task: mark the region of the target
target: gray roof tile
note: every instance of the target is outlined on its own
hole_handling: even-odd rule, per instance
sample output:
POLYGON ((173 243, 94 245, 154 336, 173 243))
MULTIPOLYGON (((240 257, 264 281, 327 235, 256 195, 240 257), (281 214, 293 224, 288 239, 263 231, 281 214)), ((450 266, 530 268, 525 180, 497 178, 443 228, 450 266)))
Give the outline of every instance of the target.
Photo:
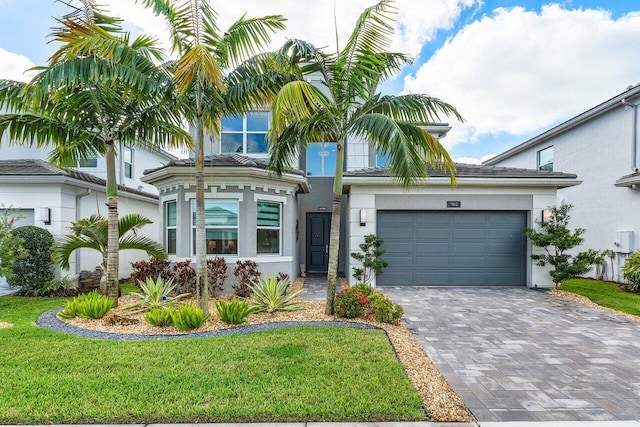
MULTIPOLYGON (((262 159, 249 157, 237 154, 225 154, 223 155, 214 155, 205 157, 205 167, 242 167, 255 168, 264 170, 268 170, 268 163, 267 159, 262 159)), ((183 159, 173 160, 161 167, 144 171, 144 175, 169 167, 195 167, 195 159, 190 158, 188 159, 183 159)), ((304 171, 297 169, 293 169, 289 172, 296 175, 304 176, 304 171)))
MULTIPOLYGON (((550 171, 545 171, 517 168, 456 163, 456 171, 455 176, 458 178, 538 178, 542 179, 547 178, 563 178, 574 179, 578 176, 574 174, 550 171)), ((344 177, 390 177, 391 175, 387 169, 380 167, 376 167, 345 172, 344 177)), ((444 171, 428 166, 429 177, 450 177, 449 171, 444 171)))

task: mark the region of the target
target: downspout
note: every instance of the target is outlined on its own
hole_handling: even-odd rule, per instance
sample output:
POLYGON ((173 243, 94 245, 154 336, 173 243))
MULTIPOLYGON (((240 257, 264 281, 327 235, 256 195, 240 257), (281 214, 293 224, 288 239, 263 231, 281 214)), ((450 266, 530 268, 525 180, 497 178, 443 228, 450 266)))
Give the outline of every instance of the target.
POLYGON ((638 172, 637 153, 637 108, 637 104, 629 103, 626 99, 622 99, 622 104, 626 107, 632 108, 633 113, 632 126, 632 148, 631 163, 632 172, 638 172))
MULTIPOLYGON (((76 206, 75 219, 77 222, 80 218, 80 199, 84 197, 89 195, 92 191, 91 189, 87 189, 87 191, 81 194, 77 194, 75 198, 76 202, 76 206)), ((76 265, 75 270, 75 274, 79 276, 80 270, 80 250, 75 250, 75 263, 76 265)))

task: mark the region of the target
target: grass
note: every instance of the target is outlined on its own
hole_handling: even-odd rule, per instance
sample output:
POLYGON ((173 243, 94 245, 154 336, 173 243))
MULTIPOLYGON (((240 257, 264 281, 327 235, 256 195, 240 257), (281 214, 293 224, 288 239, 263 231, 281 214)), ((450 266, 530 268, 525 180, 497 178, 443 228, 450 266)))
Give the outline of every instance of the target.
POLYGON ((140 288, 137 286, 131 283, 122 283, 124 284, 120 284, 120 290, 122 295, 134 292, 140 292, 140 288))
POLYGON ((617 284, 595 280, 575 278, 564 281, 559 288, 559 289, 587 297, 596 304, 626 313, 636 315, 640 315, 640 295, 621 290, 617 284))
POLYGON ((0 321, 15 323, 14 327, 0 330, 0 424, 99 423, 154 423, 219 422, 427 420, 417 391, 411 387, 383 331, 325 327, 301 327, 234 336, 166 341, 122 342, 86 339, 46 330, 32 324, 41 312, 64 304, 64 299, 31 298, 6 296, 0 298, 0 321))

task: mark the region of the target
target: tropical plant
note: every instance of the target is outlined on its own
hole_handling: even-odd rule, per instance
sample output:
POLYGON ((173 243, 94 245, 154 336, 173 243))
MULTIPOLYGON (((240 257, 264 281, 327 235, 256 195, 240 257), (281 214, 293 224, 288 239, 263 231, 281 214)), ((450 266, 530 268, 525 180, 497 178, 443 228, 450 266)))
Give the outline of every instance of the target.
POLYGON ((76 304, 75 308, 77 316, 89 319, 98 319, 103 317, 114 305, 114 300, 105 295, 103 295, 96 290, 92 291, 93 292, 76 297, 76 304))
POLYGON ((210 316, 206 315, 202 309, 191 304, 185 304, 180 307, 171 310, 171 316, 174 326, 181 331, 187 331, 195 329, 201 326, 210 316))
POLYGON ((64 309, 58 312, 58 316, 65 319, 69 319, 77 317, 78 313, 78 302, 79 296, 68 301, 65 305, 64 309))
POLYGON ((208 2, 203 0, 138 0, 158 14, 164 16, 168 22, 172 41, 172 51, 178 55, 174 73, 178 91, 187 102, 183 103, 182 113, 195 132, 196 230, 195 238, 197 273, 197 294, 199 306, 208 314, 208 291, 207 284, 204 185, 204 131, 219 133, 221 116, 228 114, 240 114, 253 106, 262 104, 268 92, 265 88, 270 88, 275 80, 270 80, 248 68, 230 72, 231 78, 224 76, 223 70, 231 70, 270 42, 270 35, 277 30, 284 28, 284 18, 278 15, 250 18, 243 16, 231 25, 227 31, 220 33, 217 24, 217 15, 208 2), (235 84, 234 90, 229 89, 235 84))
POLYGON ((260 278, 257 283, 248 285, 252 292, 250 300, 252 306, 257 312, 261 312, 265 311, 269 313, 276 311, 292 311, 304 309, 303 304, 295 300, 303 290, 296 291, 288 294, 286 292, 290 279, 279 280, 277 276, 273 275, 266 279, 260 278))
POLYGON ((170 280, 173 276, 171 272, 171 264, 169 260, 159 258, 155 256, 152 256, 147 260, 131 262, 132 272, 130 276, 130 280, 132 283, 145 282, 148 277, 155 278, 160 276, 165 280, 170 280))
POLYGON ((13 265, 15 261, 22 258, 28 254, 22 245, 23 241, 21 238, 15 236, 12 232, 16 219, 19 218, 17 214, 13 209, 4 207, 2 204, 2 213, 0 216, 0 277, 4 276, 8 282, 13 282, 12 273, 13 265))
POLYGON ((78 291, 78 285, 77 281, 72 279, 68 277, 59 277, 61 278, 54 279, 50 281, 41 289, 34 296, 68 296, 77 295, 78 291))
POLYGON ((115 164, 117 145, 155 149, 170 146, 190 145, 192 140, 188 132, 182 129, 177 111, 173 81, 164 68, 155 64, 163 57, 151 38, 142 35, 131 41, 129 34, 122 29, 121 20, 105 15, 91 0, 83 0, 79 5, 68 3, 71 12, 58 20, 60 26, 53 31, 51 39, 61 45, 51 57, 47 66, 38 68, 39 72, 29 83, 0 80, 0 110, 4 109, 7 113, 0 115, 0 136, 7 134, 11 142, 41 147, 53 145, 50 161, 61 166, 77 166, 79 160, 100 155, 106 158, 106 190, 108 213, 108 221, 105 292, 116 301, 118 294, 118 193, 115 164))
POLYGON ((387 52, 393 32, 392 22, 395 11, 391 0, 384 0, 364 10, 358 19, 351 35, 342 49, 338 46, 336 53, 326 53, 309 43, 299 40, 288 40, 280 50, 280 54, 299 67, 299 79, 285 84, 272 104, 272 122, 269 134, 271 169, 280 175, 289 169, 302 149, 313 143, 329 141, 336 142, 337 149, 334 180, 327 283, 327 313, 331 315, 336 287, 338 262, 343 171, 346 148, 351 138, 369 141, 378 153, 389 158, 389 169, 392 176, 405 186, 420 182, 428 175, 428 164, 450 172, 451 184, 455 183, 455 165, 444 147, 421 126, 440 121, 442 116, 453 116, 462 121, 456 109, 442 100, 425 95, 411 94, 397 96, 383 95, 378 92, 379 84, 411 62, 410 57, 401 53, 387 52), (320 80, 320 88, 306 80, 310 76, 320 80))
POLYGON ((586 273, 602 258, 602 252, 591 250, 581 252, 574 256, 566 252, 584 242, 582 236, 586 230, 582 228, 577 228, 572 231, 569 227, 570 217, 569 213, 574 205, 569 204, 560 206, 550 206, 551 216, 543 221, 535 221, 540 230, 532 228, 525 228, 525 236, 530 239, 534 246, 544 248, 545 254, 532 254, 531 258, 536 261, 539 266, 551 265, 553 268, 549 273, 557 287, 565 279, 586 273))
MULTIPOLYGON (((109 247, 109 221, 99 215, 93 215, 88 218, 84 218, 72 223, 69 228, 71 233, 63 236, 55 246, 53 253, 53 258, 62 269, 68 270, 70 266, 69 262, 72 253, 77 250, 85 248, 97 250, 102 255, 103 276, 108 269, 109 247)), ((166 259, 166 253, 161 244, 145 236, 138 235, 139 229, 145 225, 152 224, 151 220, 139 214, 127 214, 118 219, 118 250, 136 249, 145 251, 150 255, 162 260, 166 259)), ((120 291, 116 290, 116 296, 120 291)))
POLYGON ((224 258, 215 257, 214 259, 208 259, 207 262, 208 286, 209 295, 210 295, 216 298, 221 294, 224 288, 224 284, 227 277, 227 271, 228 267, 224 258))
POLYGON ((627 258, 626 262, 622 268, 622 273, 624 278, 628 283, 628 288, 631 290, 636 291, 640 289, 640 249, 631 255, 627 258))
POLYGON ((351 257, 360 262, 361 267, 353 267, 353 277, 360 283, 368 284, 387 267, 388 263, 380 258, 386 251, 379 248, 384 242, 383 240, 378 238, 375 234, 364 235, 364 242, 359 245, 361 252, 351 252, 351 257))
POLYGON ((160 307, 155 307, 150 310, 144 314, 144 318, 146 322, 154 326, 164 327, 172 325, 173 322, 170 310, 166 308, 160 307))
POLYGON ((357 289, 353 288, 346 288, 336 294, 334 302, 335 308, 334 306, 335 313, 338 317, 351 318, 355 318, 363 313, 368 303, 368 297, 357 289))
POLYGON ((393 302, 386 296, 379 292, 374 292, 368 299, 368 314, 374 318, 378 322, 397 324, 404 313, 401 305, 393 302))
POLYGON ((223 322, 229 324, 240 324, 247 323, 247 318, 251 313, 257 312, 255 308, 249 306, 249 302, 245 300, 240 300, 234 297, 230 302, 226 302, 223 300, 218 300, 215 302, 215 306, 219 319, 223 322))
POLYGON ((358 290, 365 295, 368 296, 372 295, 375 291, 375 290, 370 284, 366 283, 358 283, 351 287, 358 290))
POLYGON ((13 263, 11 276, 8 281, 9 286, 15 287, 19 286, 22 290, 34 295, 40 293, 54 277, 54 265, 52 259, 52 247, 54 244, 54 239, 52 235, 48 230, 34 226, 23 226, 12 231, 14 238, 21 239, 23 248, 26 252, 25 256, 18 259, 13 263))
POLYGON ((169 295, 174 291, 175 287, 172 280, 164 281, 160 276, 156 279, 149 278, 144 282, 139 282, 140 288, 142 292, 134 292, 130 293, 140 299, 138 301, 125 305, 122 309, 127 314, 134 314, 149 311, 154 308, 168 308, 180 302, 180 300, 188 296, 188 293, 171 296, 169 295))
POLYGON ((257 282, 260 278, 261 274, 258 269, 258 265, 255 261, 249 260, 242 261, 238 260, 234 269, 234 274, 237 280, 237 284, 232 285, 236 295, 242 297, 247 297, 251 295, 251 291, 250 284, 257 282))

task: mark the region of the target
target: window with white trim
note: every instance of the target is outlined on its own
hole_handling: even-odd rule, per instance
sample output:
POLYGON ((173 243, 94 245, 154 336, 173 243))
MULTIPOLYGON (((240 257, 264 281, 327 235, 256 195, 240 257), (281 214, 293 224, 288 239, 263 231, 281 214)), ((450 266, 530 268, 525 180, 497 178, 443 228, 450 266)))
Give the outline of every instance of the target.
POLYGON ((222 118, 222 123, 221 146, 220 150, 221 154, 229 154, 234 153, 250 155, 266 155, 268 151, 267 133, 269 128, 270 113, 265 111, 254 111, 242 116, 227 116, 222 118))
POLYGON ((126 178, 133 179, 133 149, 124 145, 123 150, 123 159, 124 175, 126 178))
POLYGON ((97 167, 97 154, 93 153, 95 154, 89 154, 84 158, 78 160, 78 167, 90 167, 94 168, 97 167))
POLYGON ((551 146, 537 152, 537 170, 553 171, 553 146, 551 146))
POLYGON ((278 202, 259 200, 257 202, 257 254, 281 254, 281 222, 282 204, 278 202))
MULTIPOLYGON (((216 199, 206 199, 205 204, 206 249, 207 254, 225 254, 238 255, 238 218, 239 204, 238 200, 216 199)), ((196 201, 192 200, 191 206, 192 216, 192 253, 195 254, 196 228, 196 201)))
POLYGON ((166 208, 165 212, 166 216, 166 246, 168 254, 176 254, 176 237, 177 233, 176 229, 177 223, 177 211, 176 209, 177 205, 175 201, 165 203, 166 208))
POLYGON ((319 143, 309 143, 306 150, 306 175, 312 177, 330 177, 335 175, 335 169, 337 154, 337 143, 333 142, 323 142, 319 143))

